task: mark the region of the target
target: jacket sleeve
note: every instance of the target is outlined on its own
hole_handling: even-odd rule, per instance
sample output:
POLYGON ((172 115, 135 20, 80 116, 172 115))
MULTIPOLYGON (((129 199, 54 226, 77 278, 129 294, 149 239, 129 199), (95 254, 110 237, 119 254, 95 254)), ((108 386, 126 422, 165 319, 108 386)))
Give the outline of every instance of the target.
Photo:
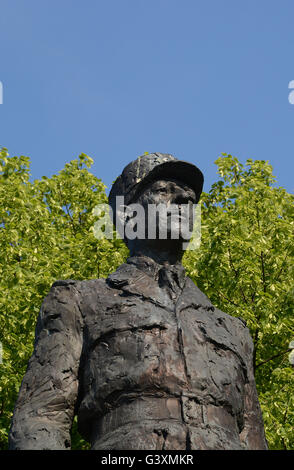
POLYGON ((41 307, 36 327, 34 351, 29 361, 26 373, 21 384, 19 395, 15 405, 9 436, 9 448, 25 450, 57 450, 71 448, 70 433, 78 392, 78 373, 82 347, 82 318, 79 307, 79 294, 75 287, 75 281, 57 281, 52 287, 41 307))
POLYGON ((245 384, 244 407, 244 425, 240 435, 240 440, 245 450, 267 450, 268 448, 264 430, 264 425, 256 387, 253 366, 253 355, 254 345, 248 328, 243 325, 243 337, 244 357, 246 362, 247 376, 247 383, 245 384))

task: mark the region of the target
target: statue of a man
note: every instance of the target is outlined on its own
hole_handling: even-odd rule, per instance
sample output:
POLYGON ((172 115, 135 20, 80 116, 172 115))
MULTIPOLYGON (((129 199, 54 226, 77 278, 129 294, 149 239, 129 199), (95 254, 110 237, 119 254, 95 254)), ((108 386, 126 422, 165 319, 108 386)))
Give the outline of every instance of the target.
MULTIPOLYGON (((70 434, 73 418, 77 413, 79 432, 91 445, 91 449, 118 450, 267 449, 261 412, 258 400, 252 366, 253 343, 248 329, 242 320, 230 316, 215 308, 209 300, 185 274, 181 261, 183 253, 183 236, 171 236, 172 230, 186 219, 180 209, 177 217, 168 212, 165 222, 161 216, 155 219, 156 236, 148 237, 150 219, 146 218, 146 237, 125 239, 131 252, 128 260, 106 279, 79 281, 71 280, 55 282, 42 305, 36 327, 35 347, 23 380, 13 416, 9 439, 10 449, 70 449, 70 434), (165 225, 167 234, 165 238, 158 236, 160 226, 165 225)), ((123 197, 126 206, 136 203, 147 209, 151 204, 163 204, 169 208, 185 205, 189 208, 198 202, 203 187, 203 175, 197 167, 167 154, 154 153, 142 156, 128 165, 114 183, 109 198, 110 205, 117 215, 116 197, 123 197)))

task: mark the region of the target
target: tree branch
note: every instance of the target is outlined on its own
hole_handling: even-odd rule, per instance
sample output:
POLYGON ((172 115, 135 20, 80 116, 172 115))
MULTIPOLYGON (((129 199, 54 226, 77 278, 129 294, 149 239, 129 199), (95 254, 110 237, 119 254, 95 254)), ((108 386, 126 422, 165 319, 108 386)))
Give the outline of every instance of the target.
POLYGON ((260 254, 261 261, 262 277, 263 287, 263 291, 266 292, 266 288, 265 271, 264 258, 264 254, 262 250, 261 252, 261 256, 260 254))
POLYGON ((218 295, 222 296, 226 301, 230 303, 236 307, 239 307, 238 304, 235 303, 226 297, 223 293, 219 292, 218 291, 218 295))
POLYGON ((289 245, 286 249, 284 258, 281 264, 281 266, 278 274, 275 279, 275 282, 278 282, 279 279, 281 274, 282 274, 282 270, 283 272, 285 262, 288 256, 288 253, 289 245))
POLYGON ((281 352, 260 363, 256 365, 256 369, 257 368, 262 365, 272 360, 285 354, 286 354, 286 353, 291 351, 291 348, 288 348, 288 349, 281 352))
MULTIPOLYGON (((235 267, 234 266, 232 259, 231 254, 230 248, 228 248, 229 259, 229 263, 231 268, 233 271, 235 275, 235 277, 238 281, 239 274, 235 267)), ((248 303, 246 297, 242 288, 242 286, 240 286, 240 290, 244 301, 246 304, 248 303)))

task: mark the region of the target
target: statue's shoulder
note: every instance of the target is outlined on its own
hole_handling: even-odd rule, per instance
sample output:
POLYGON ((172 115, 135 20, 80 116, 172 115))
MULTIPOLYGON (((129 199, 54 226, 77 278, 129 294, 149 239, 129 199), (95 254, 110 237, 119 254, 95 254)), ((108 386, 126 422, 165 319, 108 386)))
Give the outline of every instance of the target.
POLYGON ((192 280, 192 279, 188 277, 186 278, 185 287, 181 299, 183 304, 187 304, 187 308, 189 305, 193 305, 196 310, 200 308, 200 307, 209 310, 214 310, 214 306, 210 300, 199 288, 192 280))
POLYGON ((62 303, 80 304, 85 302, 91 298, 95 299, 109 294, 107 284, 106 279, 102 278, 96 278, 98 279, 80 280, 75 280, 71 279, 63 280, 58 280, 53 283, 50 290, 48 294, 44 300, 45 303, 55 301, 62 303))
POLYGON ((52 284, 51 289, 56 287, 60 287, 69 288, 72 286, 80 291, 86 291, 90 289, 97 288, 102 288, 106 286, 106 279, 104 278, 96 278, 98 279, 80 280, 75 280, 71 279, 63 280, 58 280, 56 281, 52 284))
POLYGON ((68 303, 72 299, 76 298, 77 294, 76 290, 74 288, 77 281, 70 279, 66 280, 58 280, 54 282, 48 292, 43 301, 43 305, 49 305, 47 304, 58 302, 62 304, 68 303))
POLYGON ((115 295, 117 290, 118 290, 132 278, 135 278, 137 273, 133 273, 136 271, 134 267, 123 264, 114 272, 109 274, 107 278, 101 278, 82 280, 66 279, 68 280, 58 280, 53 283, 50 290, 49 295, 50 298, 57 297, 61 299, 64 297, 70 297, 74 300, 78 300, 83 303, 94 302, 99 299, 103 299, 110 298, 115 295))
POLYGON ((187 303, 187 308, 190 304, 199 312, 205 311, 206 313, 204 318, 202 317, 204 321, 215 327, 215 325, 222 326, 230 336, 235 336, 242 339, 244 343, 251 343, 252 342, 249 330, 245 320, 240 317, 230 315, 224 312, 212 304, 210 300, 189 277, 186 282, 185 293, 182 304, 187 303))
POLYGON ((58 280, 53 283, 51 287, 52 288, 56 287, 65 286, 75 285, 77 281, 70 279, 66 280, 58 280))
POLYGON ((42 302, 37 320, 35 334, 35 341, 51 332, 63 332, 75 330, 82 323, 79 306, 80 302, 80 296, 78 291, 76 288, 77 281, 70 279, 66 280, 58 280, 53 283, 49 291, 42 302))

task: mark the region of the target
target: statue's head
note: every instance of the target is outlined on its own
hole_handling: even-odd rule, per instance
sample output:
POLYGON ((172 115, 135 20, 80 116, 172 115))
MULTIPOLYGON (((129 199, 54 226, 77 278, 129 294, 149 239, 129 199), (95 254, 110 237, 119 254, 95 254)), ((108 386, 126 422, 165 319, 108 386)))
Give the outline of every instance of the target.
POLYGON ((163 246, 166 239, 177 241, 188 240, 183 235, 184 231, 180 228, 188 224, 189 231, 192 232, 193 216, 193 209, 198 202, 202 191, 203 183, 203 174, 196 166, 188 162, 179 160, 169 154, 154 153, 142 155, 127 165, 120 176, 115 180, 109 195, 109 203, 112 210, 116 227, 129 247, 133 242, 134 233, 147 244, 152 240, 161 239, 163 246))

